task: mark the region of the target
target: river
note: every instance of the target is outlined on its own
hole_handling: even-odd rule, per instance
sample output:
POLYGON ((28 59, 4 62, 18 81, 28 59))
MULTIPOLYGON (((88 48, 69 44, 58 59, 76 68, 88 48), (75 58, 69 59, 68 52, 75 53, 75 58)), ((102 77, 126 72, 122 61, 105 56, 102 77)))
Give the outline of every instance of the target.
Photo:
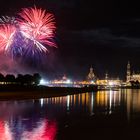
POLYGON ((111 139, 126 139, 130 138, 133 139, 139 137, 140 127, 140 90, 136 89, 122 89, 114 91, 112 90, 78 94, 59 97, 47 98, 36 100, 20 100, 0 101, 0 140, 78 140, 111 139))

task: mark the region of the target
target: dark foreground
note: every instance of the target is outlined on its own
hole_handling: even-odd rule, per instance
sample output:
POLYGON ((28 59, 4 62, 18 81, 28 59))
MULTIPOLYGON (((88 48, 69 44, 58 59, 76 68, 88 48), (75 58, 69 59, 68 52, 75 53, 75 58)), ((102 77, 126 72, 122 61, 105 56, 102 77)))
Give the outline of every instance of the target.
POLYGON ((125 118, 121 118, 120 116, 116 116, 117 114, 115 115, 97 116, 96 115, 89 118, 80 118, 77 120, 73 122, 67 127, 62 128, 57 136, 59 140, 91 140, 95 139, 100 140, 106 139, 104 140, 117 140, 134 139, 139 138, 140 126, 140 118, 136 119, 136 120, 129 124, 125 118))
POLYGON ((32 99, 43 98, 54 97, 70 95, 75 94, 86 92, 90 92, 95 91, 93 92, 97 91, 97 86, 83 87, 79 88, 81 87, 55 87, 39 86, 28 86, 12 85, 0 85, 0 100, 7 99, 32 99))
POLYGON ((0 101, 0 138, 4 138, 10 140, 66 140, 104 140, 102 139, 109 140, 139 139, 140 135, 140 90, 135 89, 122 89, 124 90, 112 91, 101 91, 70 95, 64 96, 41 99, 24 100, 20 100, 0 101))

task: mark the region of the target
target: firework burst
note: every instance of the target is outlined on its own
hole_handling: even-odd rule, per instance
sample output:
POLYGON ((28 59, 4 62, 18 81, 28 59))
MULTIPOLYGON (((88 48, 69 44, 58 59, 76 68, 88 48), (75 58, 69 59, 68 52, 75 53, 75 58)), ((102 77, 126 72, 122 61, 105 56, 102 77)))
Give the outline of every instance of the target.
POLYGON ((48 50, 48 46, 56 47, 56 45, 54 41, 55 31, 56 29, 55 24, 55 20, 53 15, 40 8, 33 7, 35 8, 24 8, 20 13, 19 12, 17 17, 2 16, 0 19, 0 51, 6 53, 10 54, 13 58, 17 56, 30 57, 39 59, 38 58, 41 56, 45 55, 48 50), (39 54, 37 58, 36 54, 39 54))
MULTIPOLYGON (((40 9, 38 9, 35 7, 33 8, 25 8, 19 13, 20 19, 18 19, 19 25, 20 30, 24 37, 28 38, 29 40, 33 42, 34 46, 33 44, 32 47, 36 47, 31 49, 34 53, 36 49, 40 52, 46 52, 47 50, 47 46, 56 46, 56 45, 53 40, 56 27, 55 28, 54 16, 52 14, 48 13, 44 10, 40 9)), ((27 46, 29 47, 28 44, 27 46)), ((31 48, 31 45, 30 46, 31 48)))
POLYGON ((0 28, 0 51, 7 52, 10 48, 10 47, 12 44, 14 40, 14 36, 16 32, 16 29, 13 25, 7 24, 3 25, 1 25, 0 28))

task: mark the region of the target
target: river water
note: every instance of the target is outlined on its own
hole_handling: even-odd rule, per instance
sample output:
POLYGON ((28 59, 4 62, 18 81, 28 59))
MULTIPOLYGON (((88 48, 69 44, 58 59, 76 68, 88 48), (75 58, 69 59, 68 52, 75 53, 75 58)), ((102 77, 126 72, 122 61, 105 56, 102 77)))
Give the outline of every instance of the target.
POLYGON ((16 101, 18 100, 4 101, 0 101, 0 140, 78 140, 111 139, 126 139, 130 138, 132 139, 137 138, 140 134, 140 90, 136 89, 122 89, 124 90, 108 91, 101 91, 89 93, 85 93, 65 96, 61 97, 47 98, 36 100, 24 100, 16 101))

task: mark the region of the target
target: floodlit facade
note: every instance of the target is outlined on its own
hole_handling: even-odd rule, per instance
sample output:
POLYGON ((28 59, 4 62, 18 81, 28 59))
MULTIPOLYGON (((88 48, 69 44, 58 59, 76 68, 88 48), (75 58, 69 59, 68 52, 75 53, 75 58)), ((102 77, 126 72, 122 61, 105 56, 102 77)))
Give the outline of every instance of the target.
POLYGON ((140 82, 140 73, 134 73, 134 71, 131 75, 131 67, 129 62, 128 61, 127 67, 127 71, 126 82, 129 83, 131 81, 135 81, 136 83, 136 81, 140 82))
POLYGON ((87 77, 87 81, 91 83, 94 83, 95 85, 96 81, 96 77, 93 71, 93 69, 91 65, 89 73, 87 77))
POLYGON ((131 79, 133 81, 139 81, 140 83, 140 74, 132 74, 131 79))
POLYGON ((122 81, 119 79, 110 79, 106 80, 102 79, 104 80, 97 80, 97 85, 107 86, 111 87, 114 86, 112 87, 117 86, 121 86, 122 81))

